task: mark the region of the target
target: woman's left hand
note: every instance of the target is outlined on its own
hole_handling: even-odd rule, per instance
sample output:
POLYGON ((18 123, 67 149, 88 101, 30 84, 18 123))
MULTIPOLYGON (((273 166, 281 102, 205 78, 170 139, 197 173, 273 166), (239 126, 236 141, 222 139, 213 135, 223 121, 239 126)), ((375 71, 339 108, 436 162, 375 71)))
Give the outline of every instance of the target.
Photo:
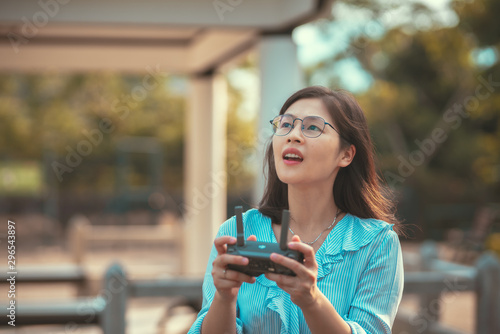
POLYGON ((299 236, 294 236, 289 244, 289 248, 303 253, 305 261, 302 264, 297 261, 275 253, 271 253, 271 260, 276 263, 288 268, 295 272, 297 276, 292 276, 270 273, 264 275, 269 279, 276 282, 279 287, 290 294, 292 302, 301 308, 312 306, 318 299, 321 294, 317 286, 317 278, 318 266, 315 257, 314 249, 311 246, 301 242, 299 236))

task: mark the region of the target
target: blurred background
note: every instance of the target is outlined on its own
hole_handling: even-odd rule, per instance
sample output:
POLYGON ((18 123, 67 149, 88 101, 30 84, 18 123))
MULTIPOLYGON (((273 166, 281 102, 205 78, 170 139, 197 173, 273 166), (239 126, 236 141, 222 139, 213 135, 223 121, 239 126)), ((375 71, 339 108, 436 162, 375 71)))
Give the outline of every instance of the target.
MULTIPOLYGON (((177 282, 187 277, 197 284, 202 277, 215 231, 233 212, 234 206, 256 207, 263 190, 262 156, 271 134, 268 122, 290 94, 304 86, 317 85, 352 91, 365 111, 376 148, 378 172, 398 199, 398 215, 407 228, 407 237, 401 237, 407 272, 461 270, 465 288, 447 289, 443 278, 431 297, 416 289, 417 293, 405 295, 402 305, 409 312, 409 321, 394 333, 434 333, 441 324, 453 333, 478 333, 478 292, 471 280, 478 274, 478 259, 486 253, 500 255, 500 2, 493 0, 451 0, 223 1, 83 1, 1 1, 0 7, 0 248, 7 273, 8 220, 15 222, 15 257, 18 268, 17 299, 25 302, 32 326, 20 327, 17 333, 108 333, 102 315, 82 319, 82 305, 106 291, 104 278, 111 263, 119 263, 129 282, 177 282), (71 302, 76 312, 56 322, 40 310, 56 301, 71 302), (444 263, 426 266, 425 257, 430 254, 444 263)), ((126 311, 126 333, 184 333, 196 315, 196 302, 175 304, 175 294, 127 292, 126 311)), ((1 305, 9 304, 7 283, 2 285, 1 305)), ((110 333, 120 332, 120 325, 114 322, 110 333)), ((496 300, 495 314, 500 319, 500 301, 496 300)), ((12 332, 3 322, 0 333, 12 332)), ((99 303, 91 302, 93 312, 98 312, 99 303)))

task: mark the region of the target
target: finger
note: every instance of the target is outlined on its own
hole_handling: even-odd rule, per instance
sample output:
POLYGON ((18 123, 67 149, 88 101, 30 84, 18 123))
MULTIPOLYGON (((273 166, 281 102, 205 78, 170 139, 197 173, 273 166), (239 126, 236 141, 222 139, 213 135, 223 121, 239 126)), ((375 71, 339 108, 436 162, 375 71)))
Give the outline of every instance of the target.
POLYGON ((217 275, 220 279, 227 280, 232 280, 244 282, 253 283, 254 282, 254 278, 248 275, 227 268, 229 264, 244 266, 248 264, 249 262, 248 258, 240 256, 226 254, 222 254, 214 263, 214 267, 212 271, 212 275, 217 275))
POLYGON ((272 253, 270 257, 271 261, 272 261, 285 267, 288 268, 294 272, 298 275, 306 269, 303 264, 302 264, 295 260, 276 253, 272 253))
POLYGON ((250 276, 240 272, 229 269, 227 269, 225 275, 226 276, 222 278, 225 280, 241 282, 239 283, 244 282, 252 284, 256 281, 255 277, 250 276))
POLYGON ((222 279, 217 279, 213 281, 217 289, 224 289, 237 288, 241 287, 241 286, 243 282, 230 280, 222 279))
POLYGON ((228 244, 232 244, 236 243, 236 238, 229 236, 221 236, 223 237, 216 238, 214 241, 214 245, 219 255, 222 254, 226 253, 227 246, 225 245, 228 244))
POLYGON ((290 286, 294 284, 296 280, 296 277, 284 275, 272 273, 267 272, 269 273, 265 273, 265 277, 275 282, 282 288, 285 286, 290 286))
POLYGON ((314 250, 311 246, 306 244, 301 241, 300 236, 296 235, 295 234, 292 238, 291 242, 289 244, 289 249, 290 247, 292 242, 297 243, 302 246, 298 246, 298 248, 294 248, 294 246, 290 249, 294 249, 299 251, 303 253, 306 258, 306 254, 310 255, 307 258, 310 262, 307 263, 312 263, 313 261, 312 262, 313 258, 315 261, 315 255, 314 250))
POLYGON ((247 240, 248 241, 257 241, 257 239, 255 235, 252 235, 248 237, 247 240))
POLYGON ((248 264, 249 262, 248 258, 241 256, 226 254, 222 254, 215 260, 213 265, 212 274, 214 276, 216 275, 219 279, 228 280, 233 280, 243 282, 254 283, 255 279, 251 276, 232 270, 227 268, 229 264, 244 266, 248 264))
POLYGON ((249 263, 249 259, 245 257, 238 255, 233 255, 229 254, 225 253, 227 254, 223 254, 218 257, 215 262, 219 262, 216 265, 223 269, 226 268, 228 264, 241 265, 246 265, 249 263))
POLYGON ((290 249, 298 251, 302 253, 303 253, 305 261, 304 260, 304 265, 309 268, 313 268, 317 267, 314 250, 311 246, 301 242, 297 242, 292 240, 288 245, 290 249))

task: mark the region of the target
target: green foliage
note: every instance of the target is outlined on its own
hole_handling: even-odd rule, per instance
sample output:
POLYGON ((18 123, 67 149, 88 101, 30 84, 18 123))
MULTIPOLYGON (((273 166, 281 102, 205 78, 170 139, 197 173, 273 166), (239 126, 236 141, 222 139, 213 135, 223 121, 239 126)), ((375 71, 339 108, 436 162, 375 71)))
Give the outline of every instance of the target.
POLYGON ((67 173, 62 173, 59 187, 78 190, 112 191, 115 179, 116 147, 120 138, 127 136, 147 136, 154 137, 159 141, 164 153, 164 188, 178 190, 182 187, 182 163, 185 97, 172 93, 171 85, 182 83, 178 78, 156 77, 156 85, 150 80, 146 86, 143 81, 146 75, 122 75, 107 73, 69 74, 56 74, 52 73, 35 75, 13 74, 1 74, 0 81, 0 158, 9 161, 18 160, 45 161, 49 173, 54 174, 52 163, 57 162, 72 169, 67 173), (78 152, 79 147, 84 152, 88 152, 76 166, 70 166, 66 159, 71 150, 78 152), (97 134, 91 147, 83 147, 82 142, 93 142, 88 138, 88 133, 101 133, 102 141, 97 134))
POLYGON ((41 169, 38 163, 29 161, 20 163, 8 162, 0 163, 0 176, 1 180, 0 185, 0 196, 5 194, 10 195, 35 195, 39 194, 42 188, 42 180, 41 169))
MULTIPOLYGON (((342 1, 338 3, 369 14, 369 18, 375 22, 384 23, 385 33, 379 38, 370 38, 366 30, 352 36, 346 50, 307 70, 308 78, 313 78, 316 73, 334 73, 333 69, 343 59, 355 58, 374 79, 374 84, 366 91, 357 96, 366 113, 377 149, 379 166, 390 185, 403 192, 403 188, 411 188, 423 203, 464 202, 500 202, 500 66, 498 60, 500 41, 500 24, 496 16, 500 9, 500 2, 493 0, 478 0, 473 2, 457 1, 453 3, 459 21, 458 25, 448 26, 439 24, 435 12, 416 2, 392 2, 342 1), (405 5, 412 14, 407 21, 402 21, 398 24, 384 19, 390 10, 404 10, 405 5), (483 64, 474 59, 474 53, 485 48, 497 57, 491 64, 483 64), (412 172, 401 168, 401 160, 410 161, 412 172), (443 133, 439 142, 433 139, 433 132, 442 129, 443 133), (417 21, 425 16, 429 19, 424 29, 417 21), (422 142, 430 143, 427 147, 422 148, 422 142)), ((333 89, 341 81, 337 78, 329 78, 333 89)))

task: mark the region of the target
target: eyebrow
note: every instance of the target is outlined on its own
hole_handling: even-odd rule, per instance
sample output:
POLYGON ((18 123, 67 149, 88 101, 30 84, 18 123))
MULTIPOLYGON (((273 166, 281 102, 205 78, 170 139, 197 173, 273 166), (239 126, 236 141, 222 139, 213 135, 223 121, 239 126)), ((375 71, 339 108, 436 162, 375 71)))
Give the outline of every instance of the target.
MULTIPOLYGON (((295 119, 303 119, 307 117, 319 117, 325 119, 321 116, 317 115, 309 115, 302 117, 298 117, 295 115, 291 113, 285 113, 280 116, 288 115, 292 116, 295 119)), ((325 121, 326 123, 326 120, 325 121)))

